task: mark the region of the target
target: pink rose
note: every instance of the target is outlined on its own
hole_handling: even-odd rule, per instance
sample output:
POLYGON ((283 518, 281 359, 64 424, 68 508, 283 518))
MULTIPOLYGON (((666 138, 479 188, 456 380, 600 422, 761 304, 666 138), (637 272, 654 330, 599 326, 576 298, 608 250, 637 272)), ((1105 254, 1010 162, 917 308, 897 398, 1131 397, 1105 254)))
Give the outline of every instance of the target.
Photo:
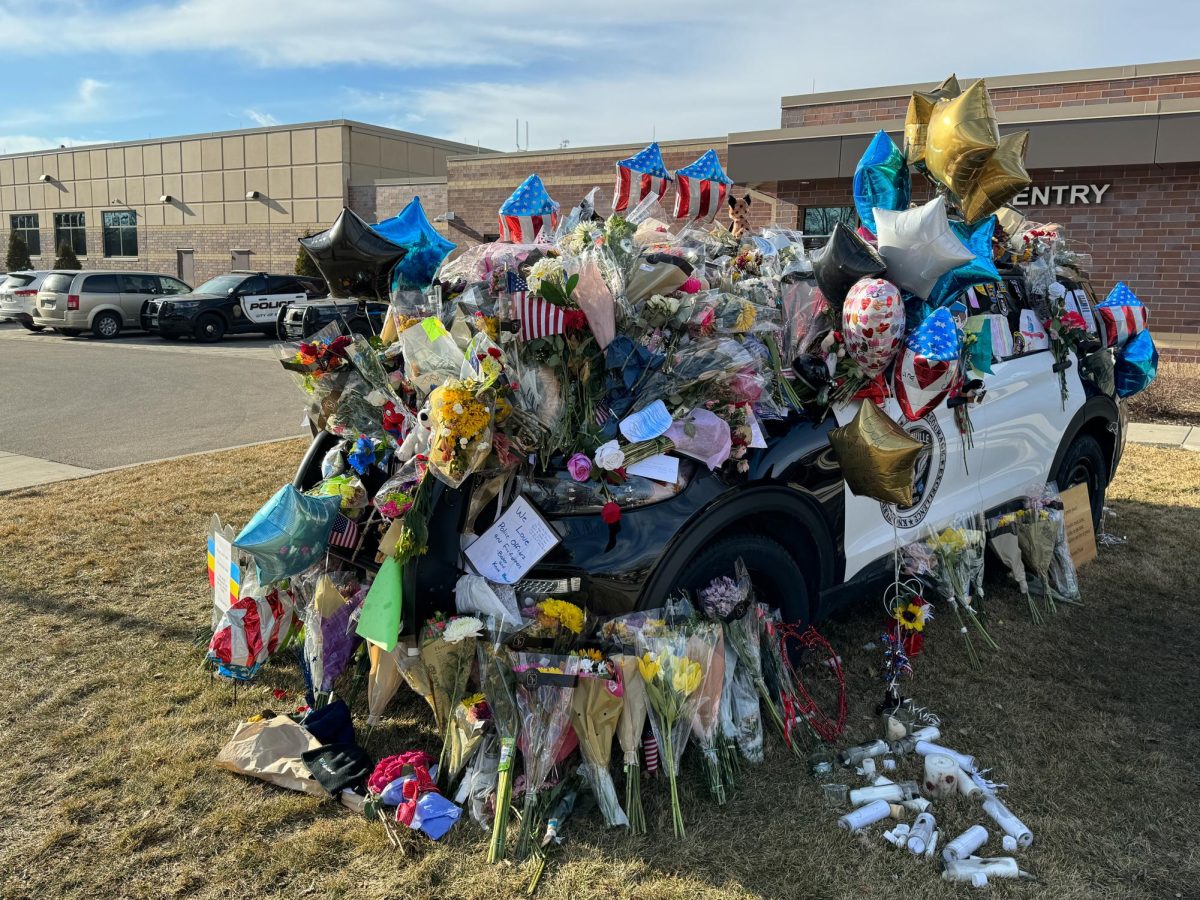
POLYGON ((690 294, 694 294, 700 291, 702 285, 698 278, 691 276, 683 284, 680 289, 683 293, 690 294))
POLYGON ((588 480, 592 470, 592 464, 589 458, 585 454, 577 452, 567 461, 567 469, 572 479, 578 482, 583 482, 588 480))

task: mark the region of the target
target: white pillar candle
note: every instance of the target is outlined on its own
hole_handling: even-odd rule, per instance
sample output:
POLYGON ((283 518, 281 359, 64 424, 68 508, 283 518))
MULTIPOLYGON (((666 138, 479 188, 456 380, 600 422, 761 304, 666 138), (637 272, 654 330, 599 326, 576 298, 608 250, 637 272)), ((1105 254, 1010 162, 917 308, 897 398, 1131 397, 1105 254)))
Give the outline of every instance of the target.
POLYGON ((1018 848, 1027 849, 1033 842, 1033 836, 1029 828, 1019 819, 999 800, 995 798, 990 798, 982 804, 982 810, 997 823, 1005 833, 1013 837, 1017 842, 1018 848))
POLYGON ((943 851, 943 860, 958 860, 967 858, 986 843, 988 836, 987 828, 977 824, 972 826, 946 845, 943 851))
POLYGON ((1016 860, 1010 857, 984 858, 973 857, 963 860, 946 860, 942 876, 945 881, 971 883, 977 874, 981 874, 987 878, 1020 878, 1022 873, 1016 860))
POLYGON ((926 740, 919 740, 915 746, 915 752, 920 755, 925 756, 933 754, 948 756, 955 760, 959 767, 970 773, 979 771, 974 757, 961 753, 926 740))
POLYGON ((843 816, 838 820, 838 824, 842 829, 854 832, 888 817, 890 813, 890 807, 886 800, 876 800, 864 806, 860 807, 843 816))
POLYGON ((952 757, 940 754, 932 754, 924 756, 924 779, 922 785, 925 796, 933 798, 945 798, 957 794, 960 768, 952 757))

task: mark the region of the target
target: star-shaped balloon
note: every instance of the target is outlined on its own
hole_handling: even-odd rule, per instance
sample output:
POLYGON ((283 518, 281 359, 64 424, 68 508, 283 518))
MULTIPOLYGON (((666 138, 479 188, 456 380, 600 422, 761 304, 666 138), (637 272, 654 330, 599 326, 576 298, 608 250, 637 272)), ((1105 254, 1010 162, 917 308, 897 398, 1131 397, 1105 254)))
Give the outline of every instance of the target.
POLYGON ((967 222, 974 222, 994 212, 1030 184, 1031 180, 1023 162, 1030 132, 1026 130, 1006 135, 1000 139, 998 147, 983 167, 974 183, 963 200, 963 212, 967 222))
POLYGON ((922 442, 913 438, 871 400, 866 399, 851 422, 830 432, 829 439, 839 462, 848 489, 856 496, 867 496, 880 501, 906 507, 912 505, 915 464, 924 447, 922 442))
POLYGON ((922 298, 928 298, 938 278, 950 270, 974 259, 974 255, 950 229, 943 198, 939 196, 923 206, 899 212, 875 209, 879 252, 886 262, 888 280, 922 298))
POLYGON ((964 198, 985 165, 997 148, 1000 139, 994 110, 984 80, 975 82, 957 98, 939 100, 931 115, 926 138, 925 163, 931 175, 949 188, 960 198, 964 198))
POLYGON ((996 224, 996 216, 990 216, 973 225, 960 222, 950 222, 950 229, 974 256, 974 259, 943 274, 935 284, 928 298, 930 305, 936 308, 950 304, 965 290, 976 284, 1001 281, 993 259, 992 240, 996 224))
POLYGON ((952 99, 962 94, 956 75, 952 74, 933 90, 928 92, 918 91, 912 94, 906 115, 904 131, 904 155, 909 164, 923 166, 928 125, 934 108, 938 101, 944 99, 952 99))
POLYGON ((1027 218, 1012 207, 1002 206, 995 211, 998 225, 1004 232, 1011 243, 1014 239, 1019 243, 1026 226, 1027 218))
POLYGON ((856 207, 864 226, 874 234, 875 226, 873 207, 900 210, 907 208, 911 194, 910 174, 904 156, 885 131, 879 130, 857 164, 853 180, 853 196, 856 207))
POLYGON ((828 242, 812 259, 814 275, 821 292, 832 307, 840 308, 851 286, 862 278, 880 276, 886 268, 886 263, 877 250, 844 223, 838 221, 828 242))

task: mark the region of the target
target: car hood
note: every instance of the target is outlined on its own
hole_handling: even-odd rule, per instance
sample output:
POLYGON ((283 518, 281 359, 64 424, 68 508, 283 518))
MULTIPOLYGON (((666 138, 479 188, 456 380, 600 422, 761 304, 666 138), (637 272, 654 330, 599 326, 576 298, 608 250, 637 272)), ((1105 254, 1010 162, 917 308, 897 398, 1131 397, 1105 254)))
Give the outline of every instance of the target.
POLYGON ((229 295, 225 294, 207 293, 188 293, 190 294, 174 295, 162 298, 163 302, 186 301, 194 301, 221 300, 232 299, 229 295))

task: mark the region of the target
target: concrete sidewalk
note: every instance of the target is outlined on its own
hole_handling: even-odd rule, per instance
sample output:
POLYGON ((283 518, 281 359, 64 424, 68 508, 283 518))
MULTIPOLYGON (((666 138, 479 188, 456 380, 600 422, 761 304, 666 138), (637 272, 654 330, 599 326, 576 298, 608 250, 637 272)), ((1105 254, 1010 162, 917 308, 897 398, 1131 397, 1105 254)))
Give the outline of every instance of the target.
POLYGON ((1136 443, 1162 446, 1200 452, 1200 428, 1186 425, 1175 425, 1140 423, 1129 423, 1127 440, 1136 443))
POLYGON ((92 474, 94 470, 18 454, 0 451, 0 493, 10 490, 55 482, 84 476, 92 474))

